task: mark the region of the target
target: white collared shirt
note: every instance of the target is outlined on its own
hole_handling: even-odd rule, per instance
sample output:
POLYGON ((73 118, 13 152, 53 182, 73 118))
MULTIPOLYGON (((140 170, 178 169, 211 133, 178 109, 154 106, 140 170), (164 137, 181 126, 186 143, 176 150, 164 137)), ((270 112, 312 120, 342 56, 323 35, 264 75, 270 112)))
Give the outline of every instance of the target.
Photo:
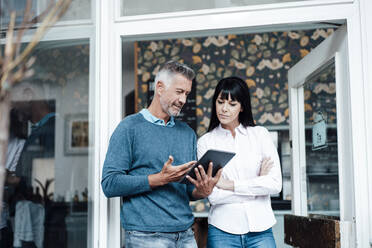
POLYGON ((198 141, 198 158, 201 158, 204 153, 210 149, 214 149, 235 152, 236 154, 230 162, 223 169, 222 176, 227 179, 234 181, 234 191, 223 190, 215 187, 212 193, 208 198, 211 204, 211 208, 209 213, 208 222, 218 228, 226 232, 234 234, 244 234, 250 232, 257 232, 266 230, 273 226, 276 222, 271 206, 270 194, 278 194, 281 190, 282 184, 282 180, 279 157, 275 146, 267 129, 261 126, 249 127, 245 128, 240 124, 235 130, 235 139, 229 130, 223 129, 221 125, 201 137, 198 141), (259 176, 261 160, 266 157, 270 157, 274 163, 268 175, 264 176, 259 176))

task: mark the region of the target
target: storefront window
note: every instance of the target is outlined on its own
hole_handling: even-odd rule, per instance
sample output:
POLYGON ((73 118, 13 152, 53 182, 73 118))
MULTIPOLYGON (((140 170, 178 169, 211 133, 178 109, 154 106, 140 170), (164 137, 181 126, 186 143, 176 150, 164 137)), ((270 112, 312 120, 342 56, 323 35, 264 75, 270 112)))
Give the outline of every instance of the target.
MULTIPOLYGON (((26 7, 27 1, 0 0, 0 25, 1 29, 6 29, 9 23, 10 19, 10 15, 12 11, 16 11, 16 25, 22 23, 24 12, 26 7)), ((73 0, 70 4, 69 8, 66 12, 61 18, 60 21, 71 21, 86 20, 91 18, 91 0, 73 0)), ((31 9, 30 13, 35 17, 40 16, 49 6, 50 8, 51 1, 47 0, 32 0, 31 3, 31 9)))
POLYGON ((1 220, 2 228, 6 228, 7 235, 1 237, 1 247, 42 247, 46 248, 71 247, 88 247, 88 226, 91 222, 87 215, 91 212, 92 177, 90 175, 92 166, 91 159, 94 142, 93 136, 90 131, 93 125, 92 118, 92 109, 89 105, 90 94, 89 69, 89 42, 85 40, 77 41, 73 43, 66 41, 49 43, 41 42, 32 54, 37 59, 33 67, 34 75, 30 78, 19 83, 12 91, 11 97, 12 101, 9 149, 7 163, 7 183, 5 193, 5 209, 1 220))
POLYGON ((146 0, 121 0, 121 16, 130 16, 150 14, 167 13, 171 12, 186 11, 198 10, 211 9, 232 7, 236 7, 254 5, 291 2, 307 1, 309 0, 208 0, 200 1, 196 0, 184 1, 177 1, 176 5, 174 0, 170 0, 150 1, 146 0))

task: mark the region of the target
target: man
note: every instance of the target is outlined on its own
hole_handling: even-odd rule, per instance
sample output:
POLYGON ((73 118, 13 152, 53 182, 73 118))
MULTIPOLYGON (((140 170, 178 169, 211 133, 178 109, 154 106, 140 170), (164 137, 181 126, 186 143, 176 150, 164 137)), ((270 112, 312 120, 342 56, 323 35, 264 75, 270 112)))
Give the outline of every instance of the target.
POLYGON ((14 98, 21 99, 24 101, 14 101, 14 107, 20 114, 23 120, 32 123, 30 136, 26 140, 16 168, 16 175, 22 178, 28 187, 32 185, 32 163, 34 158, 54 158, 55 154, 55 124, 56 114, 52 109, 45 96, 43 87, 36 84, 23 83, 14 89, 14 98))
POLYGON ((31 123, 31 133, 26 139, 18 160, 13 177, 13 184, 17 186, 14 195, 15 214, 14 221, 14 247, 47 247, 50 242, 50 224, 53 217, 52 209, 46 200, 43 206, 40 201, 39 195, 35 195, 32 186, 34 180, 33 161, 37 158, 55 158, 55 127, 56 115, 53 108, 47 100, 43 85, 34 82, 32 83, 23 83, 17 86, 12 93, 13 105, 14 109, 19 112, 19 120, 31 123), (46 239, 44 243, 44 232, 46 239))
POLYGON ((121 211, 121 219, 122 225, 125 230, 125 248, 138 247, 181 247, 186 248, 197 247, 191 228, 193 217, 188 201, 208 197, 220 177, 221 170, 212 178, 211 164, 207 174, 202 167, 195 169, 197 180, 189 179, 194 185, 187 185, 178 183, 195 163, 196 153, 196 136, 192 129, 182 122, 173 119, 179 114, 191 89, 194 72, 186 65, 170 61, 159 71, 155 79, 155 95, 148 109, 144 109, 139 113, 126 117, 118 126, 112 135, 104 164, 101 184, 106 197, 123 197, 123 205, 121 211))

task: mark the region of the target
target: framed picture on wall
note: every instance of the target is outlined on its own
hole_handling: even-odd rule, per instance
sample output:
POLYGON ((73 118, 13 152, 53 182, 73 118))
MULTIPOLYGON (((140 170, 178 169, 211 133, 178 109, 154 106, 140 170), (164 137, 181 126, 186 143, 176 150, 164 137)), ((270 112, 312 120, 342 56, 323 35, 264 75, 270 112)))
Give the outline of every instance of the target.
POLYGON ((88 114, 83 113, 81 114, 67 114, 65 117, 65 132, 64 149, 65 155, 83 155, 88 153, 89 139, 89 127, 88 114))

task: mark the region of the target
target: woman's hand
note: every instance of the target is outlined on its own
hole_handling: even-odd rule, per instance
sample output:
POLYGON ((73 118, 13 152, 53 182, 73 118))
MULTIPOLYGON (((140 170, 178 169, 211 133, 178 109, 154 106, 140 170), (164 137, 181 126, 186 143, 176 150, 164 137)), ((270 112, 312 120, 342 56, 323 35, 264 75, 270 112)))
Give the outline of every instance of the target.
POLYGON ((270 171, 273 166, 273 161, 268 157, 265 158, 264 157, 261 163, 261 166, 259 176, 263 176, 268 175, 270 171))
MULTIPOLYGON (((268 157, 266 158, 264 158, 261 163, 260 172, 259 176, 263 176, 268 175, 270 171, 273 166, 273 161, 268 157)), ((234 181, 226 179, 221 176, 221 177, 217 183, 216 186, 217 187, 220 189, 234 191, 234 181)))
POLYGON ((217 183, 216 186, 220 189, 228 190, 233 191, 234 191, 234 181, 226 179, 222 177, 221 177, 217 183))

